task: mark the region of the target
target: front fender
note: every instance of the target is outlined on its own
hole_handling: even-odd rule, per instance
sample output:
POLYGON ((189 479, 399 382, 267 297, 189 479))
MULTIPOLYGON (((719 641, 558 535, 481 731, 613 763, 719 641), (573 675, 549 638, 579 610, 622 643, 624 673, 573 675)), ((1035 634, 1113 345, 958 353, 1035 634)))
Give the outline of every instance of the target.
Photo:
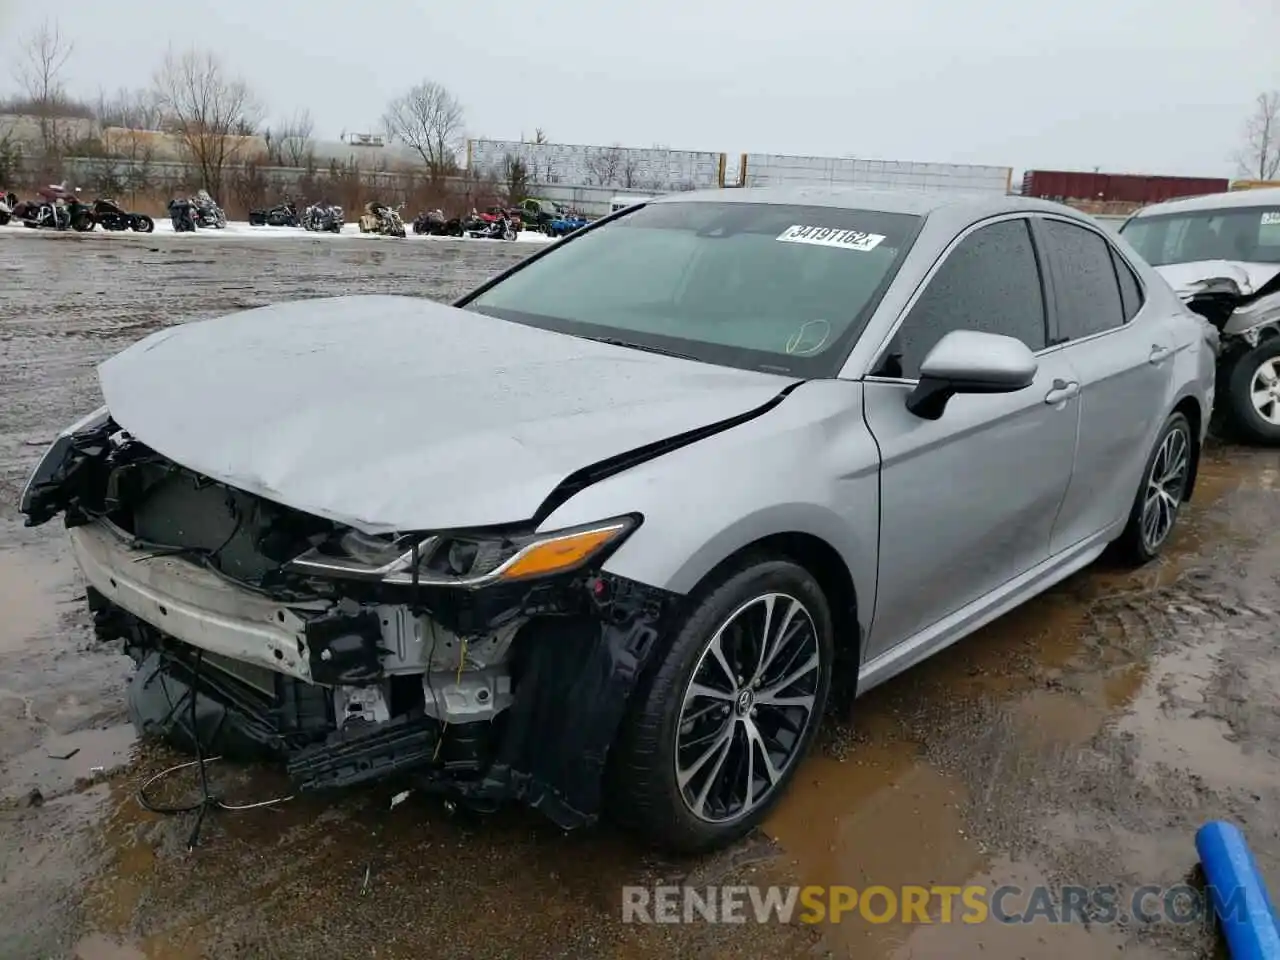
POLYGON ((779 534, 802 533, 821 539, 842 557, 855 587, 860 624, 865 630, 874 601, 879 515, 879 452, 862 419, 862 384, 856 381, 826 380, 802 383, 774 408, 752 420, 598 482, 572 497, 547 517, 540 529, 552 530, 623 513, 642 513, 645 522, 606 562, 604 571, 679 594, 688 594, 723 560, 756 541, 779 534))

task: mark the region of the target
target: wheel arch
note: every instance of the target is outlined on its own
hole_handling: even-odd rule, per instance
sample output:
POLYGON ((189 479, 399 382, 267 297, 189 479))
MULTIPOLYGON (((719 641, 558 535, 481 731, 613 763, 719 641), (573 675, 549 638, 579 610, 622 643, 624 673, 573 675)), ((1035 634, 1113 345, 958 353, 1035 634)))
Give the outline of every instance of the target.
POLYGON ((830 607, 836 656, 834 666, 833 687, 842 691, 855 689, 861 661, 863 635, 858 616, 859 610, 858 592, 852 571, 839 551, 823 537, 809 532, 791 530, 763 535, 734 549, 713 565, 697 582, 687 595, 692 602, 714 589, 718 584, 753 558, 788 560, 804 568, 817 580, 830 607))
POLYGON ((1202 448, 1202 428, 1205 418, 1205 412, 1201 408, 1199 401, 1194 396, 1184 395, 1173 407, 1172 413, 1182 413, 1190 423, 1193 448, 1189 474, 1183 498, 1184 502, 1190 500, 1194 492, 1202 448))

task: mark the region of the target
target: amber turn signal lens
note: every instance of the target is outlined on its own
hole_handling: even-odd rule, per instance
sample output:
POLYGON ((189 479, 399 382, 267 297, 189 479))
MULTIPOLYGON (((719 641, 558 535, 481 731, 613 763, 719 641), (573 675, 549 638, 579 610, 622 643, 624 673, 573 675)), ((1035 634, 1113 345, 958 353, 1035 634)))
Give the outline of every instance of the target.
POLYGON ((501 571, 502 579, 517 579, 535 576, 543 576, 571 569, 581 564, 625 531, 628 525, 623 521, 606 526, 562 535, 533 544, 521 551, 510 564, 501 571))

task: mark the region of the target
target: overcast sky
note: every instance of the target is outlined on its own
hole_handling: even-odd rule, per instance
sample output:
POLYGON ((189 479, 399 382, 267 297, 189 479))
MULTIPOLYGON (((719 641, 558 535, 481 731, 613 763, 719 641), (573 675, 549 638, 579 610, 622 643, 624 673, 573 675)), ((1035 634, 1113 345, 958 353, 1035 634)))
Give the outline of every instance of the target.
POLYGON ((308 106, 323 137, 375 129, 387 101, 423 78, 443 83, 463 102, 469 134, 512 140, 542 127, 558 142, 847 156, 1127 172, 1232 175, 1243 122, 1257 93, 1280 86, 1280 0, 970 0, 647 0, 643 3, 608 0, 378 0, 0 0, 0 92, 17 92, 11 69, 19 38, 51 16, 76 43, 65 77, 75 94, 146 84, 168 45, 209 48, 250 83, 275 118, 308 106))

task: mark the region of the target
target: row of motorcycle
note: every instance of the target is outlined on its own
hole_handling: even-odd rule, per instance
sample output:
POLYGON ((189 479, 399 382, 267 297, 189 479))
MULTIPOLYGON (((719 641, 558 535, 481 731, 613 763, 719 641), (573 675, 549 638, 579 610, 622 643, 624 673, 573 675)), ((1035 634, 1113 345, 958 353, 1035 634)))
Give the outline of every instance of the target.
POLYGON ((90 202, 80 199, 80 188, 70 189, 64 183, 51 185, 38 190, 36 199, 22 201, 13 192, 6 192, 0 199, 0 226, 16 220, 27 227, 88 232, 99 226, 108 231, 131 231, 148 234, 154 230, 154 222, 148 215, 127 211, 111 198, 100 198, 90 202))
MULTIPOLYGON (((486 213, 471 212, 470 216, 449 218, 439 209, 422 213, 412 221, 413 234, 515 241, 521 228, 521 221, 516 212, 496 208, 486 213)), ((251 210, 249 216, 250 226, 299 227, 312 231, 341 233, 345 222, 343 208, 326 202, 309 205, 300 213, 296 204, 290 198, 272 207, 251 210)), ((393 206, 377 201, 370 201, 364 205, 362 214, 357 221, 361 233, 404 238, 407 234, 403 214, 405 203, 393 206)))

